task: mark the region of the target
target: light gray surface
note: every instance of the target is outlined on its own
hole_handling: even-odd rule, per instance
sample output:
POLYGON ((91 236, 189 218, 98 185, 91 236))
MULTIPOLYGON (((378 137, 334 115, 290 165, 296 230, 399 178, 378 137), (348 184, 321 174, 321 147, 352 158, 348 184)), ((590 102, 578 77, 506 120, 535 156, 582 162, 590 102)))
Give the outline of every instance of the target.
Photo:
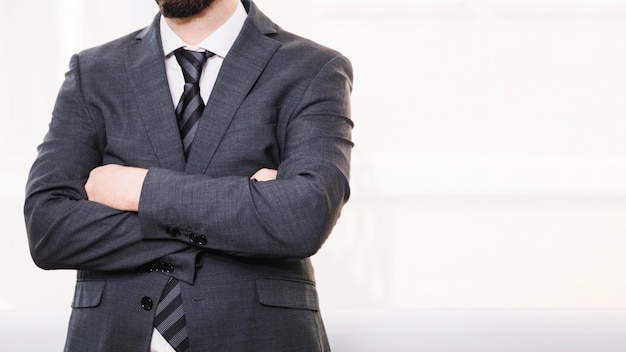
MULTIPOLYGON (((324 316, 334 352, 374 352, 382 351, 405 352, 572 352, 626 352, 626 310, 416 310, 412 311, 327 311, 324 316)), ((69 312, 58 312, 40 313, 34 312, 0 311, 0 351, 25 352, 47 352, 62 351, 66 326, 69 312)))

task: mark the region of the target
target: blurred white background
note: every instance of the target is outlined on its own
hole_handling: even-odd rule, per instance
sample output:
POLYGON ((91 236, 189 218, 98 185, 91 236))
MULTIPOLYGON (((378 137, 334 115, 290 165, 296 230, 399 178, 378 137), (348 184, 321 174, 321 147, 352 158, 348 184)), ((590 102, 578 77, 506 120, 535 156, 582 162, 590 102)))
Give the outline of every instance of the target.
MULTIPOLYGON (((352 196, 333 235, 315 259, 322 305, 335 351, 626 351, 626 80, 626 0, 256 0, 258 7, 283 27, 341 51, 353 61, 355 76, 353 97, 354 139, 352 196)), ((4 230, 0 240, 0 267, 4 269, 0 293, 0 326, 13 326, 12 330, 0 332, 0 343, 21 352, 8 336, 39 337, 61 347, 74 283, 74 272, 45 272, 35 267, 29 257, 21 210, 26 174, 49 122, 50 113, 71 54, 148 25, 157 10, 152 0, 23 0, 0 3, 0 71, 0 214, 4 230), (56 330, 39 321, 55 321, 56 330)))

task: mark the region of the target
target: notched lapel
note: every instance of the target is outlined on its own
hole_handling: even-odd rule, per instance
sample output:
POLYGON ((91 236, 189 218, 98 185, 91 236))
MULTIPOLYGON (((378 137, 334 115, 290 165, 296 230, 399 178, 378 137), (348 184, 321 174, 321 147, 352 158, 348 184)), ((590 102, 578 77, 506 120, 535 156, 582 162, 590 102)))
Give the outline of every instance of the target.
POLYGON ((253 22, 249 19, 245 24, 238 38, 225 59, 212 92, 199 123, 185 171, 191 174, 204 173, 238 109, 264 69, 268 62, 280 45, 280 43, 266 36, 258 30, 253 22))
POLYGON ((185 168, 185 158, 176 120, 174 108, 172 102, 165 70, 164 57, 159 32, 159 16, 156 17, 151 26, 138 35, 135 42, 129 45, 126 57, 126 65, 133 93, 140 110, 142 118, 154 151, 161 167, 181 171, 185 168))

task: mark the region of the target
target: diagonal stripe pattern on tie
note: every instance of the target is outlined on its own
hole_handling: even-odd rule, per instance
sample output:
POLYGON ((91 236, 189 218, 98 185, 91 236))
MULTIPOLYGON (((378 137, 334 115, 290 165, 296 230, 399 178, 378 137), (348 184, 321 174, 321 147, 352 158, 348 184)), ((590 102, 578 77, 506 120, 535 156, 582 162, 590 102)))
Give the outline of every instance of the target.
POLYGON ((214 53, 207 51, 201 52, 188 50, 180 48, 173 52, 182 70, 185 82, 183 93, 176 108, 176 113, 181 136, 186 157, 188 158, 191 146, 197 127, 197 123, 201 116, 205 106, 201 96, 199 82, 203 67, 207 59, 215 55, 214 53))
POLYGON ((182 300, 180 287, 180 283, 176 278, 171 278, 166 285, 157 306, 154 325, 159 332, 177 352, 185 352, 189 351, 189 346, 188 333, 182 300))

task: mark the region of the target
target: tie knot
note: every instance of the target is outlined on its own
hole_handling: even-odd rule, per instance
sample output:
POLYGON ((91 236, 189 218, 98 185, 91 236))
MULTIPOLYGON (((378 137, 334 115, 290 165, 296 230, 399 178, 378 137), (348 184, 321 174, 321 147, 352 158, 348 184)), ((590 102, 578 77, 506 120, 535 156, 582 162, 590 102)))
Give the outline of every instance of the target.
POLYGON ((182 48, 174 50, 174 54, 180 66, 181 66, 184 77, 186 83, 190 83, 197 84, 199 81, 203 67, 207 59, 215 55, 215 54, 209 51, 205 51, 201 52, 188 50, 182 48))

